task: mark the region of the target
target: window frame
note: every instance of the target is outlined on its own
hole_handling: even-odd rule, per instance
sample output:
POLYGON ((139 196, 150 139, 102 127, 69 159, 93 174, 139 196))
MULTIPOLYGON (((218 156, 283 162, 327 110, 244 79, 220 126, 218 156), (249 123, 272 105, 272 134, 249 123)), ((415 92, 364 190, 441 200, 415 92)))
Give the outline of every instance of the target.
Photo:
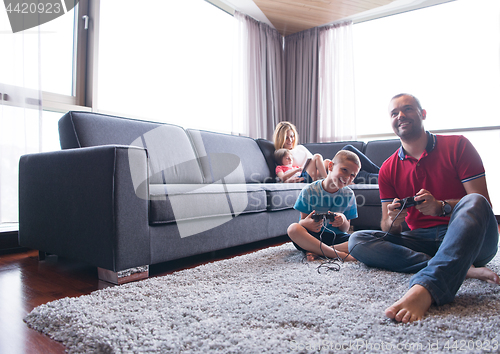
POLYGON ((75 9, 75 26, 73 48, 73 95, 64 95, 46 91, 42 91, 42 110, 66 113, 67 111, 74 110, 92 111, 94 100, 93 100, 97 81, 96 79, 97 69, 94 64, 97 62, 97 45, 99 22, 99 10, 100 0, 80 0, 77 9, 75 9), (88 18, 88 28, 84 26, 86 15, 88 18))

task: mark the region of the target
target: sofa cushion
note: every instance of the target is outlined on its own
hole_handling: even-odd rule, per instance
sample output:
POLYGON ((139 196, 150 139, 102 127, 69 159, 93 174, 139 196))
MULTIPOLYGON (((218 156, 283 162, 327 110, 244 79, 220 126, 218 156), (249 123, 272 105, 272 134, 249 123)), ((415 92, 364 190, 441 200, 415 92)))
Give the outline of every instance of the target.
POLYGON ((261 212, 266 210, 266 192, 261 188, 259 184, 214 184, 154 184, 150 185, 150 225, 161 224, 204 218, 209 218, 219 216, 228 216, 229 220, 234 217, 240 214, 256 212, 261 212))
POLYGON ((156 123, 86 112, 68 112, 59 120, 59 132, 62 149, 103 145, 122 145, 144 147, 148 152, 151 183, 204 183, 199 162, 196 157, 191 141, 184 129, 176 125, 156 123))
POLYGON ((61 148, 65 149, 103 145, 129 145, 141 135, 160 126, 159 123, 136 120, 89 112, 83 112, 69 111, 58 122, 61 148))
POLYGON ((308 148, 310 152, 314 154, 318 153, 322 155, 324 159, 333 159, 336 153, 342 149, 345 145, 351 145, 358 149, 358 150, 363 151, 364 147, 364 143, 360 141, 345 141, 341 142, 337 142, 315 143, 307 143, 302 145, 308 148))
POLYGON ((399 149, 401 145, 401 141, 398 139, 388 139, 386 140, 369 141, 366 145, 364 153, 370 160, 380 167, 386 159, 392 155, 395 151, 399 149))
POLYGON ((258 183, 267 182, 274 180, 264 157, 259 147, 254 139, 246 137, 189 129, 187 131, 191 138, 197 154, 200 158, 201 166, 205 179, 205 183, 221 183, 220 174, 214 175, 218 169, 222 168, 227 169, 221 157, 228 154, 236 155, 240 160, 240 166, 231 174, 223 179, 225 183, 258 183))
POLYGON ((271 174, 273 180, 268 182, 275 182, 276 180, 276 163, 274 159, 274 155, 275 149, 273 142, 272 142, 266 139, 260 138, 255 140, 256 141, 265 159, 271 174))

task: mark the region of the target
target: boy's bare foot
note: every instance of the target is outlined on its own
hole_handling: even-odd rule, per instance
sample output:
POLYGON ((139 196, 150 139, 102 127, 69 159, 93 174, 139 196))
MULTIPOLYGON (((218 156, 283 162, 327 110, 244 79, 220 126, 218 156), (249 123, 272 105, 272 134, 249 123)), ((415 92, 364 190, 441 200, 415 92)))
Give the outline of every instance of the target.
POLYGON ((403 297, 385 310, 386 316, 399 322, 408 323, 419 320, 421 320, 432 304, 432 297, 426 288, 418 284, 414 284, 403 297))
POLYGON ((356 259, 354 257, 347 253, 340 251, 337 250, 338 257, 342 260, 345 261, 356 261, 356 259))
POLYGON ((307 262, 308 261, 313 261, 319 259, 319 255, 316 254, 311 252, 307 252, 306 255, 307 262))
POLYGON ((486 281, 489 283, 498 284, 500 285, 500 277, 494 272, 488 268, 486 267, 481 267, 477 268, 473 266, 471 266, 467 273, 466 278, 471 278, 486 281))

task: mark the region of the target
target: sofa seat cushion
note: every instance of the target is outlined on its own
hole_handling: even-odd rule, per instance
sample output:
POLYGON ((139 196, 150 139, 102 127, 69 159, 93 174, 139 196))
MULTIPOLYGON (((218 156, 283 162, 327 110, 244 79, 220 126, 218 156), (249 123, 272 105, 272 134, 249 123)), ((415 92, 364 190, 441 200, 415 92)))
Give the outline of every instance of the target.
POLYGON ((267 196, 267 211, 276 211, 293 208, 294 205, 302 189, 308 185, 304 183, 269 183, 267 184, 261 184, 261 187, 266 190, 267 196))
POLYGON ((163 224, 195 219, 225 216, 233 217, 240 214, 266 211, 266 191, 258 184, 152 184, 150 187, 150 224, 163 224))

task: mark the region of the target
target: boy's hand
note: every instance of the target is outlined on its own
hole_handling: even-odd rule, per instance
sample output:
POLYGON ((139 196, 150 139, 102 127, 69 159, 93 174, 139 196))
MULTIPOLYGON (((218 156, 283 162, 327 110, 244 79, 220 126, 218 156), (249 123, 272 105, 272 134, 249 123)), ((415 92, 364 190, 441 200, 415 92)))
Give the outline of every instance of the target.
POLYGON ((313 211, 300 221, 300 224, 308 230, 317 233, 321 231, 321 228, 323 224, 323 220, 315 221, 311 216, 315 213, 314 209, 313 211))
MULTIPOLYGON (((337 227, 338 228, 345 223, 347 219, 343 213, 340 213, 336 212, 335 215, 336 215, 333 221, 330 221, 330 223, 333 227, 337 227)), ((328 212, 329 214, 332 212, 328 212)))

